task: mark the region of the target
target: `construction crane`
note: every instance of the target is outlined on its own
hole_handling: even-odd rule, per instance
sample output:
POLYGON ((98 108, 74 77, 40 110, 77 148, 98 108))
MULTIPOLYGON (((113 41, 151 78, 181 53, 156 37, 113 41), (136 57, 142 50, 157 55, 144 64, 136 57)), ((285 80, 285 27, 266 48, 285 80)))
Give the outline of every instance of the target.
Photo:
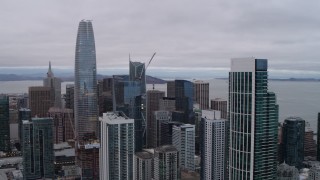
MULTIPOLYGON (((145 72, 152 61, 155 55, 156 55, 156 51, 152 56, 147 65, 144 69, 143 68, 139 77, 140 81, 144 72, 145 72)), ((130 59, 130 56, 129 57, 130 59)))

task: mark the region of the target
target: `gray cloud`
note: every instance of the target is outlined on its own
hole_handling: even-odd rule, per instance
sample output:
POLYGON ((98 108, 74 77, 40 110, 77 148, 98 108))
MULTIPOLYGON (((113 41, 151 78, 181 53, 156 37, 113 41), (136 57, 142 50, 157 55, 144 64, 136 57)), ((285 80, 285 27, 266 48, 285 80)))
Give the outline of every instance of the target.
POLYGON ((105 1, 38 0, 17 2, 5 1, 0 2, 0 19, 2 23, 0 31, 0 66, 47 66, 50 59, 54 66, 74 66, 74 52, 78 22, 82 19, 92 19, 95 33, 97 56, 97 64, 99 68, 128 67, 128 54, 131 53, 133 60, 148 61, 154 51, 158 52, 152 67, 177 67, 192 68, 196 67, 229 68, 230 58, 254 56, 269 59, 269 64, 272 69, 279 70, 294 70, 315 72, 320 69, 319 57, 320 35, 320 17, 317 12, 320 7, 320 2, 313 0, 306 2, 284 0, 258 1, 195 1, 187 0, 171 1, 167 0, 163 1, 105 1))

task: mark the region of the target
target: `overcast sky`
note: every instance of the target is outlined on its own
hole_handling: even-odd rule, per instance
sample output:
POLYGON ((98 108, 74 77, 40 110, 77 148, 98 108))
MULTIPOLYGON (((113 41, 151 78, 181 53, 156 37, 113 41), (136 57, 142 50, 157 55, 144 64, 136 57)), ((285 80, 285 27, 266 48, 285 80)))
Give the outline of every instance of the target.
POLYGON ((147 62, 154 52, 158 52, 149 68, 167 69, 186 68, 229 69, 231 57, 253 57, 269 59, 269 68, 274 71, 304 73, 320 75, 320 0, 297 1, 278 0, 242 1, 225 1, 163 0, 159 1, 145 0, 121 0, 117 1, 93 0, 24 0, 14 1, 6 0, 0 2, 0 67, 12 67, 21 66, 26 67, 47 66, 49 60, 55 68, 64 67, 73 68, 74 62, 76 36, 79 21, 83 19, 93 20, 93 25, 95 37, 98 69, 113 68, 128 68, 128 56, 130 52, 133 60, 147 62))

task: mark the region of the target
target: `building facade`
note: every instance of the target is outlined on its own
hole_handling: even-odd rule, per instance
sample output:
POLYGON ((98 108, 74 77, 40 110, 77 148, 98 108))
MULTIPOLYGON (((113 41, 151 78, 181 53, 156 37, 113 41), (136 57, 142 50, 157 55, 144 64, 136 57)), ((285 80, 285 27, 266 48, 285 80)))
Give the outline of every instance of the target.
POLYGON ((221 119, 220 111, 204 110, 202 112, 202 118, 201 122, 202 126, 201 152, 201 178, 206 180, 221 179, 228 179, 227 163, 228 161, 228 153, 229 121, 225 119, 221 119))
POLYGON ((143 98, 144 98, 141 94, 141 81, 133 81, 127 80, 131 77, 127 76, 114 76, 113 83, 114 87, 113 88, 115 93, 113 95, 113 111, 120 111, 124 113, 128 117, 134 119, 135 123, 135 140, 136 138, 135 147, 135 152, 141 151, 145 144, 145 130, 146 126, 145 117, 145 106, 143 102, 143 98))
POLYGON ((276 179, 277 163, 277 140, 278 110, 278 106, 276 103, 276 98, 274 93, 268 92, 268 65, 266 59, 244 58, 240 59, 231 59, 231 70, 229 74, 229 104, 228 106, 230 126, 230 139, 229 170, 229 179, 248 179, 252 180, 269 179, 276 179))
POLYGON ((54 106, 53 92, 51 88, 49 87, 36 86, 32 87, 29 87, 29 106, 31 110, 31 117, 36 117, 34 116, 41 117, 48 117, 47 113, 48 113, 49 108, 54 106))
POLYGON ((66 87, 65 102, 65 108, 70 109, 74 109, 74 84, 67 84, 66 87))
POLYGON ((48 87, 50 87, 52 92, 52 96, 54 107, 62 108, 61 107, 62 103, 61 102, 61 84, 62 80, 60 78, 54 77, 54 75, 51 68, 51 62, 49 62, 49 68, 47 73, 47 77, 43 80, 43 86, 48 87))
POLYGON ((54 124, 53 129, 53 133, 54 143, 56 144, 64 142, 66 142, 69 140, 74 140, 75 136, 75 131, 74 127, 75 127, 74 117, 73 110, 71 109, 63 109, 55 107, 51 107, 48 112, 48 117, 51 117, 53 120, 54 124))
POLYGON ((76 141, 77 165, 79 165, 82 171, 82 179, 97 179, 99 176, 99 148, 86 148, 97 139, 99 130, 98 127, 98 109, 97 92, 96 69, 96 54, 94 34, 92 24, 92 22, 88 20, 83 20, 79 23, 76 43, 75 62, 75 75, 74 98, 74 115, 75 119, 76 141))
POLYGON ((172 144, 174 145, 179 152, 180 166, 181 169, 192 171, 195 171, 195 158, 194 160, 195 152, 195 125, 188 124, 185 124, 181 125, 173 126, 172 144))
POLYGON ((317 155, 316 142, 314 139, 314 132, 312 128, 311 128, 309 123, 307 122, 306 121, 305 127, 304 144, 304 156, 310 158, 314 160, 316 160, 317 155))
POLYGON ((100 155, 100 179, 103 180, 123 180, 121 179, 133 180, 134 174, 134 145, 135 141, 134 136, 134 120, 127 117, 124 113, 120 112, 108 112, 104 113, 102 118, 100 118, 101 124, 101 135, 100 140, 101 144, 100 155))
POLYGON ((209 109, 209 84, 210 83, 198 80, 193 82, 194 86, 194 102, 199 104, 200 109, 205 110, 205 109, 209 109))
MULTIPOLYGON (((320 142, 319 144, 320 140, 320 133, 317 133, 317 161, 320 161, 320 142)), ((317 128, 317 132, 320 132, 320 112, 318 113, 317 128)))
POLYGON ((23 168, 24 166, 23 174, 25 179, 54 178, 54 162, 53 139, 53 135, 52 130, 53 122, 51 118, 32 118, 32 121, 24 120, 22 126, 22 135, 23 139, 22 143, 23 151, 23 168))
POLYGON ((152 134, 156 133, 155 129, 156 123, 155 119, 154 114, 155 111, 159 110, 159 101, 165 96, 165 92, 156 90, 151 90, 147 91, 147 105, 146 103, 147 111, 146 110, 147 118, 147 136, 146 134, 147 140, 147 148, 153 148, 158 147, 154 145, 154 138, 153 140, 154 135, 152 134))
POLYGON ((141 151, 143 152, 136 152, 134 158, 134 165, 135 169, 134 174, 134 179, 137 180, 151 180, 153 177, 153 154, 145 151, 141 151))
POLYGON ((0 96, 0 124, 1 122, 0 131, 0 151, 2 151, 6 152, 10 151, 10 134, 9 115, 9 97, 7 96, 0 96))
POLYGON ((180 168, 179 163, 179 152, 174 146, 170 145, 166 145, 155 148, 154 153, 154 179, 157 180, 179 180, 181 176, 180 168))
POLYGON ((219 98, 214 98, 216 99, 212 99, 210 105, 211 103, 211 109, 214 110, 221 111, 221 118, 226 119, 227 119, 227 100, 226 100, 219 98))
POLYGON ((283 158, 286 163, 291 166, 295 166, 296 168, 301 169, 303 164, 302 164, 304 160, 304 145, 305 125, 305 120, 299 117, 288 117, 290 118, 286 118, 283 124, 283 141, 282 139, 283 145, 283 158))

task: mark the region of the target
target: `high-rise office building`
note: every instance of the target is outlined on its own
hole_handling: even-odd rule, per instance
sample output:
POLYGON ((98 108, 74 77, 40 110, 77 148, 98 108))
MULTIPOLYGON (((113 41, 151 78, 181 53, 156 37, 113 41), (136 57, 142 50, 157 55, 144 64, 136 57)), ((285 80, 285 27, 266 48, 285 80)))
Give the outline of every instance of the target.
POLYGON ((160 124, 161 131, 160 132, 160 145, 172 145, 172 141, 173 129, 172 131, 173 126, 177 125, 181 125, 184 123, 174 121, 164 120, 166 121, 162 121, 160 124))
POLYGON ((185 170, 194 171, 195 169, 195 158, 194 160, 195 152, 195 125, 188 124, 185 124, 181 125, 173 126, 172 144, 174 145, 179 152, 180 166, 180 168, 185 170))
POLYGON ((227 100, 226 100, 219 98, 214 98, 216 99, 212 99, 211 102, 211 107, 209 107, 213 110, 221 111, 221 118, 226 119, 227 119, 227 100))
POLYGON ((168 111, 174 111, 176 110, 175 103, 176 103, 175 98, 166 97, 162 97, 164 98, 160 99, 159 104, 159 110, 168 111))
POLYGON ((76 148, 77 156, 76 162, 80 167, 82 171, 82 179, 97 179, 99 176, 99 146, 96 141, 98 134, 98 111, 97 91, 96 70, 96 55, 94 35, 92 24, 92 22, 88 20, 82 20, 79 24, 77 36, 75 56, 75 75, 74 98, 74 107, 76 138, 77 144, 76 148), (94 142, 97 146, 88 146, 94 142))
POLYGON ((51 118, 32 118, 32 121, 24 120, 22 126, 22 135, 23 139, 22 143, 23 151, 23 163, 24 171, 23 169, 24 178, 27 179, 54 178, 54 158, 53 143, 52 130, 53 122, 51 118))
POLYGON ((222 119, 220 111, 208 110, 202 110, 202 120, 201 124, 202 124, 201 154, 201 178, 206 180, 221 179, 228 179, 227 163, 228 161, 228 151, 229 123, 227 119, 222 119))
MULTIPOLYGON (((317 161, 320 161, 320 133, 317 133, 317 161)), ((320 132, 320 112, 318 113, 317 128, 317 132, 320 132)))
POLYGON ((126 117, 124 113, 120 112, 108 112, 104 113, 102 118, 100 118, 101 124, 101 134, 100 141, 101 139, 100 160, 100 179, 103 180, 123 180, 121 179, 133 180, 134 172, 134 145, 135 141, 134 136, 134 120, 126 117))
POLYGON ((108 112, 113 110, 112 87, 113 82, 113 78, 111 77, 107 78, 105 78, 98 83, 99 87, 98 96, 99 112, 99 116, 101 116, 104 114, 102 113, 108 112))
POLYGON ((205 109, 209 109, 209 83, 203 81, 197 80, 193 82, 194 86, 194 102, 199 104, 200 109, 205 110, 205 109))
POLYGON ((134 174, 134 179, 137 180, 151 180, 153 177, 153 154, 149 152, 145 151, 141 151, 143 152, 136 152, 134 156, 134 165, 135 169, 134 174))
POLYGON ((130 118, 134 119, 135 123, 135 140, 136 138, 135 147, 135 152, 141 151, 144 146, 145 142, 145 104, 143 98, 144 98, 141 94, 141 81, 129 81, 129 76, 114 76, 113 83, 114 87, 113 88, 113 102, 113 111, 120 111, 130 118))
POLYGON ((61 84, 62 80, 60 78, 54 77, 54 75, 51 68, 51 62, 49 62, 49 68, 47 73, 47 77, 44 79, 43 80, 43 85, 46 87, 50 87, 52 92, 52 98, 54 102, 54 107, 61 107, 62 103, 61 102, 61 84))
POLYGON ((175 81, 167 81, 167 97, 172 98, 176 97, 175 96, 175 81))
POLYGON ((172 145, 163 145, 165 146, 161 146, 154 149, 154 179, 157 180, 179 180, 181 176, 180 172, 179 159, 179 151, 172 145))
POLYGON ((65 102, 65 108, 70 109, 74 109, 74 84, 67 84, 66 87, 65 102))
POLYGON ((314 137, 314 133, 308 122, 306 122, 305 127, 304 144, 304 156, 312 159, 316 160, 316 146, 317 146, 315 141, 313 137, 314 137))
POLYGON ((161 145, 161 141, 165 141, 161 138, 165 137, 160 134, 163 132, 162 125, 162 123, 170 122, 172 118, 172 115, 170 111, 156 111, 152 114, 154 114, 154 125, 152 130, 151 139, 153 140, 151 144, 152 147, 159 147, 161 145))
POLYGON ((192 82, 184 80, 175 80, 175 92, 176 112, 173 116, 173 120, 176 121, 181 121, 179 122, 194 124, 193 102, 194 91, 193 84, 192 82))
POLYGON ((141 87, 140 85, 141 91, 140 90, 142 96, 143 95, 146 93, 146 82, 145 67, 145 63, 138 62, 134 62, 130 60, 129 61, 129 80, 132 81, 137 81, 141 83, 141 87))
POLYGON ((293 166, 294 166, 299 169, 302 168, 302 164, 304 160, 304 145, 305 125, 305 120, 299 117, 288 117, 290 118, 286 118, 283 124, 283 152, 284 160, 288 165, 293 166))
POLYGON ((23 120, 31 120, 31 110, 26 108, 20 108, 19 111, 18 120, 19 118, 18 122, 19 120, 18 125, 19 123, 19 134, 20 144, 22 144, 22 124, 23 120))
POLYGON ((1 95, 0 98, 0 125, 1 123, 0 130, 0 151, 2 151, 6 152, 10 151, 10 135, 9 116, 9 97, 7 96, 1 95))
POLYGON ((53 128, 53 132, 54 144, 58 144, 63 142, 67 142, 69 140, 73 140, 75 137, 75 132, 74 125, 75 127, 73 110, 71 109, 63 109, 55 107, 51 107, 48 112, 48 117, 51 117, 53 120, 54 124, 53 128))
POLYGON ((47 115, 49 108, 54 106, 54 104, 53 93, 50 87, 35 86, 33 87, 29 87, 29 106, 31 110, 31 116, 33 117, 37 116, 38 117, 47 117, 47 115))
POLYGON ((130 117, 135 119, 135 137, 136 141, 135 148, 136 151, 141 151, 144 146, 145 148, 146 142, 146 112, 146 74, 145 63, 131 61, 130 56, 129 58, 129 80, 132 82, 138 83, 140 87, 140 92, 136 98, 135 103, 136 101, 135 107, 134 105, 135 109, 136 112, 134 117, 130 117))
POLYGON ((165 92, 156 90, 150 90, 148 91, 147 92, 147 102, 146 107, 147 105, 147 112, 146 110, 147 116, 147 136, 146 134, 147 140, 147 147, 149 148, 153 148, 158 147, 154 145, 155 139, 154 139, 156 131, 155 130, 156 123, 154 113, 155 111, 159 110, 159 101, 165 96, 165 92))
POLYGON ((231 59, 231 71, 229 74, 229 106, 230 136, 229 171, 229 180, 238 179, 276 179, 277 163, 277 144, 278 106, 276 103, 276 98, 274 93, 268 92, 268 84, 267 59, 244 58, 242 59, 231 59))

